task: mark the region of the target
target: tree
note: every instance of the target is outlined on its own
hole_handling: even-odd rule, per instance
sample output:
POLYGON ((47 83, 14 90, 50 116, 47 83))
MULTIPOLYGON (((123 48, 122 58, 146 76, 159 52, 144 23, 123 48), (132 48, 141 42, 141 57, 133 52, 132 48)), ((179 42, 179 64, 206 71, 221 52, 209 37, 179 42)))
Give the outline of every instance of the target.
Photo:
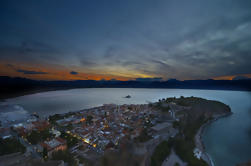
POLYGON ((86 123, 88 124, 92 124, 92 119, 94 118, 90 115, 88 115, 86 119, 86 123))
POLYGON ((72 130, 73 129, 73 125, 71 123, 69 124, 65 127, 67 130, 72 130))
POLYGON ((171 150, 171 144, 169 142, 165 141, 162 142, 158 145, 157 146, 155 149, 153 154, 151 158, 151 166, 161 166, 162 163, 169 154, 170 154, 171 150))
POLYGON ((152 137, 149 135, 148 134, 147 129, 143 129, 140 133, 140 135, 134 139, 137 141, 140 142, 145 142, 151 139, 152 137))
POLYGON ((24 153, 26 149, 17 139, 13 138, 1 139, 0 137, 0 155, 10 154, 11 153, 20 152, 24 153))
POLYGON ((60 150, 59 151, 52 153, 52 160, 63 160, 63 161, 68 163, 69 165, 70 166, 77 166, 77 163, 71 153, 67 150, 64 151, 60 150))
POLYGON ((56 114, 52 116, 49 116, 49 122, 52 124, 56 124, 56 121, 61 119, 64 117, 59 114, 56 114))
POLYGON ((48 152, 47 148, 43 148, 43 157, 44 159, 47 158, 48 152))
POLYGON ((38 131, 34 130, 27 136, 27 140, 32 144, 36 144, 49 138, 52 138, 53 136, 53 134, 49 132, 49 129, 44 129, 46 130, 38 131))
POLYGON ((74 137, 71 135, 64 132, 62 132, 60 136, 62 138, 66 140, 67 142, 67 147, 69 147, 69 148, 74 146, 80 141, 75 137, 74 137))

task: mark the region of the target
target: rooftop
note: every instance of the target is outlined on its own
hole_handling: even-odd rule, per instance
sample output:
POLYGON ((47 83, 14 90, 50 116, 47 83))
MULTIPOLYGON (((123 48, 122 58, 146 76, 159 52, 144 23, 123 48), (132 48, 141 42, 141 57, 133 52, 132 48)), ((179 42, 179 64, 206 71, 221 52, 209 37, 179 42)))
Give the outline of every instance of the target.
POLYGON ((49 141, 45 141, 43 144, 42 142, 42 146, 47 148, 48 150, 56 148, 57 146, 65 144, 65 140, 64 140, 60 138, 56 138, 49 141))

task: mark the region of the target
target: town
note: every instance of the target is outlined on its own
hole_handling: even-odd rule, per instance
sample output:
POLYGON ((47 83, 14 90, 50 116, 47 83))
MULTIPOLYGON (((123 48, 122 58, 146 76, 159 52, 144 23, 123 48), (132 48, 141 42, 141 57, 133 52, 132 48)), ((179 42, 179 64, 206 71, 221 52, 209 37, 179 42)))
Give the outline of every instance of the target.
MULTIPOLYGON (((102 106, 64 114, 57 114, 44 118, 36 114, 28 114, 21 119, 15 120, 1 119, 1 126, 0 130, 1 142, 1 154, 0 158, 5 166, 20 165, 25 163, 34 162, 41 165, 46 165, 50 164, 63 166, 64 165, 101 165, 108 165, 103 161, 105 156, 109 159, 106 154, 119 153, 129 145, 133 145, 130 149, 130 153, 142 158, 140 161, 135 161, 136 164, 154 165, 154 156, 158 147, 164 141, 171 140, 183 130, 178 127, 180 123, 186 116, 185 111, 190 109, 190 106, 186 106, 179 103, 172 99, 163 99, 156 103, 142 104, 127 104, 123 105, 105 104, 102 106)), ((194 148, 194 156, 198 159, 203 158, 201 150, 194 148)), ((180 159, 177 164, 184 164, 180 159)))

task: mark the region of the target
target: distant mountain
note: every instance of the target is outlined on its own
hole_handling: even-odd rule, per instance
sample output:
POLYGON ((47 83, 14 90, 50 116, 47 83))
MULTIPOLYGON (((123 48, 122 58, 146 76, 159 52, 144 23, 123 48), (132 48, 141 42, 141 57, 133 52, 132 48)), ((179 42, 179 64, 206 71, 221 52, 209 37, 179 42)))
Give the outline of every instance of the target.
POLYGON ((61 89, 84 88, 166 88, 189 89, 200 89, 223 90, 234 90, 247 91, 251 91, 251 79, 224 80, 211 80, 213 79, 205 80, 189 80, 181 81, 173 79, 166 81, 159 81, 155 80, 149 81, 150 80, 145 81, 141 80, 129 81, 123 81, 113 80, 107 81, 103 80, 99 81, 91 80, 62 81, 42 81, 34 80, 23 78, 14 78, 6 76, 0 76, 0 98, 5 98, 32 93, 43 91, 56 90, 61 89))
POLYGON ((162 78, 161 77, 157 77, 155 78, 136 78, 136 81, 142 81, 140 82, 145 81, 151 82, 154 81, 162 81, 162 78))
POLYGON ((234 80, 245 80, 250 79, 250 78, 243 76, 237 76, 232 79, 234 80))

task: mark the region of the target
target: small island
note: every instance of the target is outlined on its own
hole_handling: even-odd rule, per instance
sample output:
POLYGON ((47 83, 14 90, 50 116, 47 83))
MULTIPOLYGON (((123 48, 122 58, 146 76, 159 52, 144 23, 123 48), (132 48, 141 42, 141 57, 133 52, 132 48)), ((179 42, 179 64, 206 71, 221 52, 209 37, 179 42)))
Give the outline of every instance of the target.
POLYGON ((23 163, 38 163, 46 165, 56 162, 62 165, 67 163, 69 166, 82 165, 95 165, 106 166, 115 165, 126 166, 131 165, 162 166, 204 166, 211 165, 209 157, 205 152, 201 137, 205 125, 221 117, 231 114, 230 107, 220 102, 194 97, 185 97, 181 96, 180 98, 172 98, 160 99, 158 102, 146 104, 127 104, 123 105, 105 104, 102 106, 64 114, 56 114, 45 119, 38 116, 32 116, 21 123, 15 124, 15 122, 1 124, 0 155, 0 165, 4 164, 7 166, 9 161, 13 165, 23 163))
POLYGON ((132 98, 130 97, 132 96, 128 95, 123 98, 132 98))

